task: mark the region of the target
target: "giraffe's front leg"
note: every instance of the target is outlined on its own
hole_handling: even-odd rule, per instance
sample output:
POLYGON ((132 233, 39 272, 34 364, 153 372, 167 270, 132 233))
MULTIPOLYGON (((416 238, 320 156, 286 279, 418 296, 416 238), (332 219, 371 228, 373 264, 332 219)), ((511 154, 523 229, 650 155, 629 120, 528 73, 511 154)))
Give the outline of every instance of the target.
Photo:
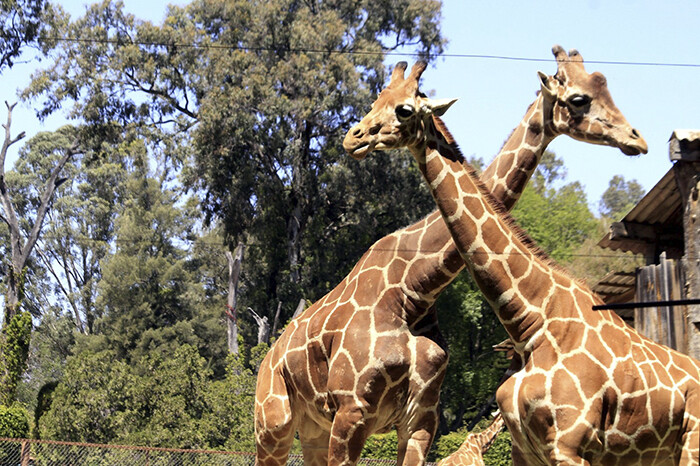
POLYGON ((355 405, 345 406, 341 407, 336 413, 333 421, 328 450, 328 466, 355 465, 358 461, 365 442, 371 431, 371 427, 372 421, 366 417, 365 411, 362 407, 355 405))
POLYGON ((286 465, 289 452, 291 448, 296 429, 294 424, 289 397, 283 378, 278 372, 271 370, 268 364, 263 363, 258 378, 258 385, 256 389, 255 422, 256 466, 281 466, 286 465))
POLYGON ((418 429, 407 433, 403 433, 399 432, 398 459, 397 464, 404 466, 425 465, 427 455, 433 440, 437 426, 437 421, 433 426, 429 425, 432 421, 422 422, 424 427, 418 429))
POLYGON ((684 432, 681 438, 682 447, 681 456, 679 464, 685 466, 696 466, 700 465, 700 394, 694 389, 686 400, 686 411, 684 417, 684 432))

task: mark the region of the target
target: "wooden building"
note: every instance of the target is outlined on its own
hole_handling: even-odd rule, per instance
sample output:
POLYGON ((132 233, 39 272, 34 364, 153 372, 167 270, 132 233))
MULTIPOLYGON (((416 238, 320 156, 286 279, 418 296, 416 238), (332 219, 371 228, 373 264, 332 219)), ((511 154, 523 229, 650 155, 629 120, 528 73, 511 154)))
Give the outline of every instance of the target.
MULTIPOLYGON (((598 244, 603 248, 642 254, 647 264, 634 270, 610 272, 592 288, 608 303, 643 303, 695 299, 700 298, 700 211, 698 204, 700 193, 700 130, 675 130, 669 142, 669 153, 673 166, 624 218, 612 224, 608 233, 598 244)), ((700 305, 669 306, 629 308, 617 311, 624 319, 642 333, 656 341, 700 359, 700 305)))

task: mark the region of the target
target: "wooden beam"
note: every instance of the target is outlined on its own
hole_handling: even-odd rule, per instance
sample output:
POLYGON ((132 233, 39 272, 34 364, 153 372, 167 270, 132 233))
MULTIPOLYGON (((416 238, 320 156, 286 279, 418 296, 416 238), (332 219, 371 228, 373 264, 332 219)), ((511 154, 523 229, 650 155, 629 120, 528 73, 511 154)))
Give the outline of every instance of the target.
MULTIPOLYGON (((685 279, 683 294, 688 298, 700 298, 700 205, 699 201, 700 191, 700 162, 695 161, 700 140, 696 139, 690 142, 672 137, 670 148, 670 158, 675 161, 673 168, 683 207, 683 222, 685 250, 682 262, 685 279)), ((696 359, 700 359, 700 305, 689 305, 687 314, 688 354, 696 359)))

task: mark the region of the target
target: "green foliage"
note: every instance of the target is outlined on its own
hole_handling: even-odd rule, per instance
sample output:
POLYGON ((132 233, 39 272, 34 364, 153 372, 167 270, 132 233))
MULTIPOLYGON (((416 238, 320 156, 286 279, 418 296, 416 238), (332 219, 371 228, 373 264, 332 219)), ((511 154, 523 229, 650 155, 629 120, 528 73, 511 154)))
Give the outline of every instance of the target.
POLYGON ((364 446, 361 455, 362 458, 396 460, 398 452, 397 448, 398 440, 396 429, 389 432, 384 434, 376 434, 369 437, 364 446))
POLYGON ((430 451, 429 458, 430 461, 438 461, 447 457, 459 449, 459 448, 464 441, 469 432, 464 429, 459 429, 461 430, 451 432, 445 435, 440 436, 433 444, 430 451))
POLYGON ((447 341, 450 354, 446 377, 441 390, 442 421, 440 431, 443 435, 459 427, 474 417, 484 404, 488 402, 495 391, 498 381, 509 364, 502 353, 495 353, 491 347, 507 338, 505 331, 490 307, 483 299, 481 294, 467 273, 462 273, 439 298, 436 303, 441 330, 447 341))
POLYGON ((27 311, 19 311, 10 317, 9 322, 5 321, 0 336, 0 405, 11 405, 15 400, 18 384, 26 367, 32 328, 32 321, 31 314, 27 311))
POLYGON ((65 375, 54 392, 52 406, 42 418, 39 428, 40 437, 45 439, 68 440, 95 443, 108 443, 119 438, 135 423, 134 417, 138 415, 132 399, 136 384, 136 380, 127 364, 116 359, 113 352, 104 351, 99 353, 83 352, 69 359, 65 368, 65 375))
POLYGON ((602 195, 599 205, 599 210, 602 216, 617 219, 624 215, 635 206, 640 199, 644 196, 644 188, 635 180, 626 181, 622 175, 616 175, 609 181, 609 185, 602 195))
POLYGON ((51 381, 42 386, 37 395, 37 405, 34 414, 34 426, 33 431, 35 439, 39 437, 40 428, 37 426, 41 425, 42 416, 50 409, 53 399, 53 394, 58 384, 58 381, 51 381))
POLYGON ((511 455, 512 447, 512 438, 510 434, 507 430, 503 430, 498 436, 487 452, 484 455, 484 463, 490 466, 509 466, 513 464, 511 455))
POLYGON ((578 181, 565 185, 557 190, 550 188, 540 194, 530 187, 526 188, 522 196, 513 209, 512 214, 517 220, 520 225, 536 243, 554 259, 563 262, 571 259, 572 253, 585 239, 593 235, 597 230, 597 222, 588 207, 585 193, 578 181))
MULTIPOLYGON (((345 156, 339 142, 355 116, 363 112, 386 78, 382 53, 400 47, 430 58, 441 52, 444 42, 439 30, 440 2, 436 0, 401 0, 390 5, 344 0, 329 2, 196 0, 184 6, 172 6, 162 26, 140 21, 124 11, 121 2, 103 0, 65 28, 63 35, 91 40, 64 42, 50 67, 37 74, 23 96, 41 99, 39 114, 45 116, 72 103, 69 115, 85 120, 95 153, 104 141, 118 141, 124 132, 138 132, 162 168, 163 180, 172 180, 172 172, 181 169, 182 184, 199 192, 206 221, 219 224, 228 242, 244 241, 247 246, 240 304, 272 319, 278 302, 284 303, 282 321, 288 318, 302 295, 313 300, 327 292, 374 240, 425 213, 431 202, 415 169, 407 170, 403 162, 358 164, 345 156), (357 181, 375 179, 366 170, 387 172, 386 176, 372 181, 378 189, 365 189, 357 181), (358 49, 375 53, 334 53, 358 49), (420 209, 415 207, 415 197, 423 199, 420 209)), ((254 336, 242 320, 242 331, 250 343, 254 336)))
POLYGON ((204 448, 208 446, 206 435, 207 431, 205 414, 209 411, 207 396, 209 389, 211 372, 206 366, 204 359, 200 357, 195 348, 188 345, 182 345, 166 358, 160 355, 146 356, 132 372, 135 384, 132 388, 127 406, 132 419, 124 433, 119 434, 118 441, 127 444, 184 448, 204 448))
POLYGON ((174 206, 176 199, 174 193, 159 186, 156 180, 142 173, 133 173, 127 181, 127 197, 123 211, 116 221, 117 252, 101 261, 102 277, 98 287, 99 293, 96 305, 104 317, 98 322, 99 332, 104 335, 107 347, 116 350, 119 357, 134 361, 154 352, 169 354, 182 344, 198 345, 192 322, 194 307, 191 303, 190 286, 192 281, 186 265, 185 253, 176 243, 178 239, 184 239, 191 226, 192 220, 186 217, 184 212, 174 206))
POLYGON ((205 416, 204 422, 209 426, 209 445, 222 445, 226 450, 239 451, 254 451, 254 412, 256 375, 257 369, 268 349, 266 345, 262 344, 252 349, 251 356, 247 364, 243 354, 229 356, 226 376, 224 380, 213 382, 208 397, 208 402, 210 410, 205 416))
POLYGON ((9 406, 0 404, 0 437, 15 438, 28 438, 29 432, 29 416, 27 410, 22 406, 16 403, 9 406))
MULTIPOLYGON (((0 437, 15 438, 29 438, 29 417, 26 409, 15 402, 14 404, 7 406, 0 404, 0 437)), ((20 450, 21 446, 19 444, 3 443, 0 447, 0 464, 16 464, 17 458, 19 458, 20 450)))
POLYGON ((6 68, 12 68, 15 61, 22 53, 24 46, 38 46, 37 42, 40 37, 46 35, 47 31, 55 20, 53 8, 47 0, 3 0, 0 4, 0 73, 6 68))
POLYGON ((267 348, 256 348, 250 353, 256 356, 247 362, 241 357, 230 357, 224 380, 213 380, 207 363, 192 346, 182 345, 167 357, 157 354, 146 356, 129 366, 116 358, 114 352, 104 351, 97 353, 83 351, 68 360, 64 376, 53 393, 49 408, 41 418, 39 429, 41 438, 103 443, 120 443, 164 447, 191 448, 223 448, 250 452, 254 449, 253 418, 255 383, 255 371, 267 348))

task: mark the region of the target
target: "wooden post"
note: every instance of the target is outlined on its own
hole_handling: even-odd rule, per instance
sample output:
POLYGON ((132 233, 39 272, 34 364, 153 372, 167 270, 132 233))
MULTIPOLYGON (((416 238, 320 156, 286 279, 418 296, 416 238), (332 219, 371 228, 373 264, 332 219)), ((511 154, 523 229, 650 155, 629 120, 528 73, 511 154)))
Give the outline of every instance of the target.
MULTIPOLYGON (((686 298, 700 298, 700 206, 698 202, 700 195, 700 131, 675 130, 671 137, 669 145, 669 152, 670 158, 674 163, 673 169, 683 206, 683 220, 685 249, 682 261, 685 279, 684 293, 686 298)), ((688 355, 700 360, 700 305, 690 305, 687 310, 686 317, 687 327, 688 355)))
POLYGON ((29 466, 30 462, 31 455, 30 454, 30 445, 26 440, 21 442, 21 455, 20 462, 21 466, 29 466))
MULTIPOLYGON (((682 352, 687 353, 687 324, 684 318, 686 307, 660 306, 659 307, 639 308, 635 309, 634 326, 637 331, 655 341, 682 352)), ((637 302, 655 302, 682 299, 682 267, 678 262, 671 259, 666 259, 666 254, 662 253, 659 263, 638 268, 636 275, 636 293, 635 298, 637 302)))

